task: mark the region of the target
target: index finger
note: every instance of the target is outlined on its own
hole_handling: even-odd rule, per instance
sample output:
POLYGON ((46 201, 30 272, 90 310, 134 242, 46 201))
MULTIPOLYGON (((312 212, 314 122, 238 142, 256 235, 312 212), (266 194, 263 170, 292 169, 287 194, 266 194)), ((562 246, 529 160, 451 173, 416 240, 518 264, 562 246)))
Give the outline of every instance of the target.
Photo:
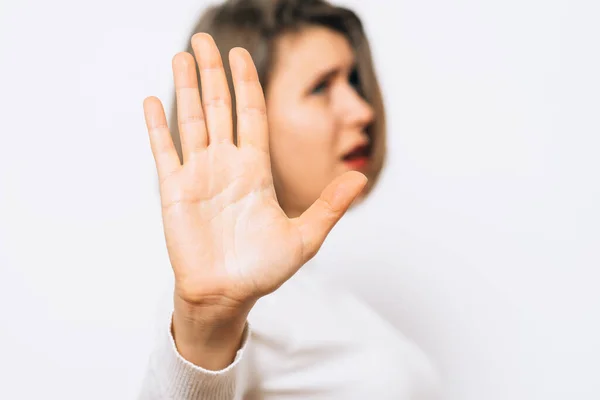
POLYGON ((236 99, 237 131, 238 147, 252 146, 268 153, 269 149, 268 136, 268 127, 266 105, 263 91, 254 62, 247 50, 238 47, 231 50, 229 56, 236 99))

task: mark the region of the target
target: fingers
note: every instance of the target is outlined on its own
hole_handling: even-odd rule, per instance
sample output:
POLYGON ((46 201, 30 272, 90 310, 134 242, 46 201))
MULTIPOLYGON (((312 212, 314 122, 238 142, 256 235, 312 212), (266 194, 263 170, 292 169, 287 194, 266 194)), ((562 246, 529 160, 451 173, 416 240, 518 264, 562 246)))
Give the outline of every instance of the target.
POLYGON ((268 129, 266 107, 264 95, 258 76, 256 68, 250 55, 245 49, 239 48, 233 48, 229 54, 229 58, 231 67, 236 99, 237 129, 237 140, 238 147, 247 146, 253 146, 263 151, 268 154, 268 129))
POLYGON ((160 182, 162 183, 166 177, 180 169, 181 165, 168 128, 165 113, 162 104, 158 98, 152 96, 146 98, 143 103, 144 113, 146 124, 149 134, 152 152, 154 157, 160 182))
POLYGON ((303 237, 305 262, 311 259, 318 251, 331 230, 347 210, 353 201, 361 192, 367 182, 367 178, 362 174, 356 171, 349 171, 332 181, 323 191, 320 197, 301 216, 294 220, 301 232, 303 237))
POLYGON ((202 100, 208 133, 209 143, 213 144, 225 142, 229 143, 233 143, 231 97, 221 57, 218 49, 214 41, 211 36, 205 33, 196 33, 191 40, 194 52, 199 69, 202 89, 202 100))
POLYGON ((205 149, 208 143, 208 139, 206 129, 204 115, 201 104, 197 78, 196 66, 194 58, 191 54, 184 52, 175 55, 172 61, 177 103, 178 124, 180 134, 183 158, 184 162, 189 159, 192 153, 205 149))

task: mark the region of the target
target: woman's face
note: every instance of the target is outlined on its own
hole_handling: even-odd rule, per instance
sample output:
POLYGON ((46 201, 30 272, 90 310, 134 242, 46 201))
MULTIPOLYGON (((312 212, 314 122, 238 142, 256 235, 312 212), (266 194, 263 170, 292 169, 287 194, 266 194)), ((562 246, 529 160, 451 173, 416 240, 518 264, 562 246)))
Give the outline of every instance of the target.
POLYGON ((284 211, 291 217, 296 217, 304 211, 318 198, 322 191, 334 178, 348 170, 355 169, 370 177, 370 162, 369 139, 365 130, 374 118, 374 111, 357 92, 357 80, 354 53, 347 39, 341 34, 327 28, 314 26, 306 28, 298 33, 287 34, 278 39, 274 63, 266 93, 266 98, 270 131, 270 140, 272 167, 278 199, 284 211))

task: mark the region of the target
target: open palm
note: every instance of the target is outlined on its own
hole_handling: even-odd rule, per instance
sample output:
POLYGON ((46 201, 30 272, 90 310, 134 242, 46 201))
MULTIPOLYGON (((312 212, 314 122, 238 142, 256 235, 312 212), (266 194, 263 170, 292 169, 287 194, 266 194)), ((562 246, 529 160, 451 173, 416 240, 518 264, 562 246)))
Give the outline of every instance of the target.
POLYGON ((359 172, 348 172, 330 183, 313 205, 298 218, 288 218, 277 201, 271 171, 267 117, 264 97, 255 67, 248 52, 238 47, 229 53, 237 105, 237 145, 233 140, 231 101, 225 73, 218 49, 209 34, 195 34, 192 40, 196 61, 188 52, 178 53, 173 59, 173 70, 177 97, 179 130, 182 144, 183 166, 179 160, 168 129, 162 104, 155 96, 144 99, 144 113, 159 177, 163 220, 168 251, 175 275, 176 295, 188 304, 199 304, 208 301, 225 305, 245 304, 277 289, 317 252, 327 235, 365 185, 367 179, 359 172), (202 81, 202 102, 198 88, 196 60, 202 81))

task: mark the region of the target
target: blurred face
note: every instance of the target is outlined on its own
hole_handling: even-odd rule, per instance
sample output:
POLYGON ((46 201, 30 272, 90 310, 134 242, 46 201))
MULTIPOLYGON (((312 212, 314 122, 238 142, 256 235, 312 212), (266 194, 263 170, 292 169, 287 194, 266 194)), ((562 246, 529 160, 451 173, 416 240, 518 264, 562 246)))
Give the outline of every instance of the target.
POLYGON ((334 178, 348 170, 355 169, 370 177, 370 147, 366 129, 374 117, 374 111, 357 92, 358 77, 356 73, 354 53, 347 39, 341 34, 324 27, 308 27, 297 33, 287 34, 278 39, 276 55, 266 95, 269 124, 272 166, 278 198, 283 210, 291 217, 298 216, 318 198, 322 191, 334 178))

